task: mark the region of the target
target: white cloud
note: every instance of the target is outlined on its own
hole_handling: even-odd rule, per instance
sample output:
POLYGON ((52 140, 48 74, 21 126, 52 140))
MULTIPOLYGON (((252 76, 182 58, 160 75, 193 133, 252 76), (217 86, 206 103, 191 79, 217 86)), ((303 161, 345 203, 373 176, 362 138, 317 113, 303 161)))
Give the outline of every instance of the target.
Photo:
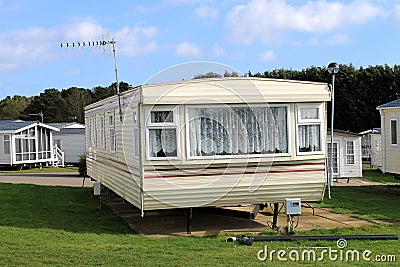
POLYGON ((197 57, 201 55, 202 53, 202 52, 201 48, 194 44, 189 42, 183 42, 179 44, 178 44, 175 49, 175 54, 181 56, 197 57))
POLYGON ((260 59, 264 62, 268 62, 273 61, 277 59, 277 55, 271 50, 266 50, 268 51, 264 51, 261 55, 260 59))
POLYGON ((116 32, 115 38, 118 43, 118 53, 123 54, 129 56, 133 56, 147 54, 154 52, 157 48, 157 44, 155 40, 154 40, 157 36, 158 30, 154 27, 150 27, 136 26, 132 28, 126 27, 116 32))
POLYGON ((56 34, 54 30, 37 27, 30 27, 23 30, 6 32, 0 34, 0 70, 13 69, 22 66, 26 66, 31 65, 34 61, 34 63, 49 59, 52 56, 48 52, 51 48, 52 44, 48 41, 53 39, 56 34))
MULTIPOLYGON (((71 43, 95 41, 99 40, 108 32, 103 26, 92 21, 82 21, 54 28, 30 27, 25 29, 0 33, 0 70, 12 69, 29 66, 36 65, 54 58, 60 55, 60 52, 56 50, 60 43, 71 43)), ((116 31, 115 34, 110 33, 110 38, 115 38, 117 45, 117 51, 118 55, 134 56, 146 54, 154 52, 157 48, 156 40, 158 31, 156 27, 135 26, 131 28, 125 27, 116 31)))
POLYGON ((218 17, 219 11, 217 8, 206 6, 201 6, 194 10, 196 17, 197 17, 201 19, 212 19, 218 17))
MULTIPOLYGON (((157 37, 157 28, 149 26, 135 26, 131 28, 126 26, 117 31, 108 33, 107 29, 100 25, 90 21, 84 21, 78 23, 69 25, 64 27, 64 31, 65 39, 69 40, 79 41, 85 41, 101 40, 104 35, 110 35, 109 38, 115 38, 118 54, 133 56, 146 54, 156 51, 157 45, 154 39, 157 37)), ((104 36, 105 39, 108 39, 108 36, 104 36)))
POLYGON ((102 26, 95 23, 96 22, 88 21, 81 21, 83 22, 79 22, 67 25, 61 27, 61 33, 66 42, 89 41, 98 40, 102 37, 100 36, 106 32, 106 31, 102 26))
POLYGON ((393 8, 392 15, 393 16, 394 20, 400 22, 400 5, 397 5, 393 8))
POLYGON ((284 0, 254 0, 246 4, 234 7, 227 15, 227 23, 233 30, 233 39, 237 42, 244 44, 250 43, 255 39, 259 39, 267 43, 272 41, 280 31, 294 31, 314 33, 320 33, 329 32, 336 29, 364 23, 376 18, 386 16, 385 10, 366 1, 354 1, 349 3, 337 2, 328 2, 323 0, 317 1, 310 1, 301 6, 296 6, 288 3, 284 0))

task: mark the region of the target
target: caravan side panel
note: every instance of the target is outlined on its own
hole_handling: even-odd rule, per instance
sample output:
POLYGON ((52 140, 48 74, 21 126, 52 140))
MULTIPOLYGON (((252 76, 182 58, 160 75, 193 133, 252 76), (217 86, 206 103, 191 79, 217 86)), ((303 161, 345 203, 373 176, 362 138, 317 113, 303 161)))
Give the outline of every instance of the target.
POLYGON ((232 206, 261 203, 282 202, 287 198, 300 197, 304 201, 322 201, 326 182, 324 159, 292 162, 280 162, 272 164, 249 164, 245 167, 239 165, 203 166, 188 167, 182 166, 175 168, 168 166, 146 167, 144 171, 145 210, 206 206, 232 206))
POLYGON ((138 96, 135 94, 125 96, 122 100, 122 106, 123 120, 121 123, 119 115, 118 98, 114 97, 99 102, 86 108, 86 121, 89 123, 86 128, 87 134, 87 167, 88 175, 98 181, 111 190, 132 204, 139 208, 141 207, 140 179, 141 175, 138 158, 134 157, 133 144, 134 146, 134 131, 133 118, 134 114, 133 110, 137 107, 138 96), (100 129, 102 124, 105 129, 100 129))
POLYGON ((10 134, 0 134, 0 164, 3 165, 9 165, 11 164, 12 148, 11 144, 12 140, 12 135, 10 134), (5 154, 5 145, 7 145, 7 142, 8 142, 9 146, 9 154, 5 154), (5 141, 5 135, 9 137, 9 141, 5 141))
POLYGON ((371 134, 371 163, 373 167, 382 167, 382 145, 381 134, 371 134))

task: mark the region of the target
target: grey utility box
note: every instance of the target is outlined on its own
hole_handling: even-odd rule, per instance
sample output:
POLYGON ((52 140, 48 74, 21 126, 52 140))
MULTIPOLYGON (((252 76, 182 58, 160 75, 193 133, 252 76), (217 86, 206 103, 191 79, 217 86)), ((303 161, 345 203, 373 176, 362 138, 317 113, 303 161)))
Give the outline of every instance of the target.
POLYGON ((93 185, 94 191, 94 195, 97 196, 101 195, 101 183, 99 182, 94 182, 93 185))
POLYGON ((286 198, 285 201, 285 214, 288 215, 301 215, 301 199, 299 198, 286 198))

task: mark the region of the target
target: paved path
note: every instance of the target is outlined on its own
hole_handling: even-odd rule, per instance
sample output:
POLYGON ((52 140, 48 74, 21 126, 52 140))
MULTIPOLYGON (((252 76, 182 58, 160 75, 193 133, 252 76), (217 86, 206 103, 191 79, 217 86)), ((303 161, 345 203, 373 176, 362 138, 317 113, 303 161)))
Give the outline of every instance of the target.
POLYGON ((338 181, 335 179, 334 178, 333 186, 366 186, 381 185, 385 185, 382 183, 378 182, 364 178, 360 177, 361 178, 350 178, 348 183, 347 180, 348 179, 338 179, 338 181))
POLYGON ((78 173, 72 172, 61 172, 59 173, 32 173, 10 174, 0 174, 0 183, 28 184, 32 184, 52 186, 81 186, 84 182, 84 186, 93 186, 90 178, 83 179, 83 177, 79 176, 78 173))
MULTIPOLYGON (((111 193, 112 194, 103 194, 103 203, 111 208, 115 214, 119 215, 135 232, 154 237, 179 236, 187 236, 186 229, 187 215, 185 215, 183 210, 166 210, 146 211, 144 217, 141 217, 140 211, 119 197, 111 193)), ((213 236, 222 234, 233 235, 237 235, 247 233, 252 233, 256 234, 264 232, 272 231, 269 227, 272 222, 273 212, 271 207, 267 207, 260 212, 254 220, 226 215, 222 215, 226 212, 210 211, 198 209, 193 209, 192 230, 192 236, 213 236)), ((352 217, 346 214, 336 214, 331 212, 327 209, 315 208, 315 215, 311 209, 303 205, 299 223, 296 232, 306 231, 316 229, 331 229, 343 227, 355 227, 365 225, 373 225, 374 223, 352 217)), ((278 225, 283 234, 287 225, 287 217, 282 210, 278 217, 278 225)), ((253 210, 254 206, 250 206, 239 208, 228 208, 234 210, 249 211, 253 210)))

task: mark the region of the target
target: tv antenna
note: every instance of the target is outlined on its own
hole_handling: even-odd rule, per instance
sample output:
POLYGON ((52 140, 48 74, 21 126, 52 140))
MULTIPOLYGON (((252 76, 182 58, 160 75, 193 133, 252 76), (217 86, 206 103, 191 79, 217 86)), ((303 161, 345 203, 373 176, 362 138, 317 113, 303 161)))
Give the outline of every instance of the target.
POLYGON ((27 114, 30 116, 40 116, 41 118, 41 123, 43 123, 43 116, 44 116, 41 110, 39 113, 37 113, 27 114))
POLYGON ((119 85, 118 76, 117 64, 116 53, 115 44, 116 42, 113 37, 111 40, 109 37, 109 32, 107 40, 104 39, 104 35, 102 36, 102 40, 93 41, 85 42, 69 42, 63 43, 61 42, 60 46, 61 48, 65 47, 69 48, 80 47, 89 47, 102 46, 104 51, 105 51, 107 47, 112 47, 113 54, 114 60, 115 75, 116 83, 116 92, 118 96, 119 112, 120 120, 122 123, 122 114, 121 101, 119 85))

